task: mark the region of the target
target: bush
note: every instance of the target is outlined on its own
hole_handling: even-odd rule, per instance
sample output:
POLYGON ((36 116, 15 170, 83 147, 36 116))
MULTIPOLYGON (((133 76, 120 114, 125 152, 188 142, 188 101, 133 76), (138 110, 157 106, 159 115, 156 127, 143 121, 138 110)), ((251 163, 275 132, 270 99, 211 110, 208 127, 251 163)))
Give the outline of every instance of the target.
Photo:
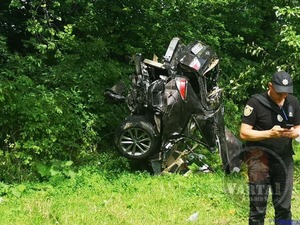
POLYGON ((94 148, 97 135, 94 130, 95 116, 85 111, 85 107, 79 94, 76 90, 65 91, 59 90, 49 91, 45 86, 41 85, 35 86, 31 79, 25 76, 21 76, 12 81, 1 82, 1 86, 2 93, 0 102, 2 110, 0 115, 2 119, 0 123, 1 131, 1 162, 0 169, 4 179, 15 180, 26 179, 33 164, 37 160, 47 161, 52 159, 69 160, 79 161, 81 151, 86 151, 94 148))

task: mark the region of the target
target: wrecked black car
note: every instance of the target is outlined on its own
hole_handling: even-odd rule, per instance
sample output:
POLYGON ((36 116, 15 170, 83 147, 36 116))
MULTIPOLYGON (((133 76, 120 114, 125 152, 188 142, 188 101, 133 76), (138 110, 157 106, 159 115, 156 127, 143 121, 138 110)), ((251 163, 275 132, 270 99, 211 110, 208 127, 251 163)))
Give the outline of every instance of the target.
POLYGON ((125 101, 131 113, 115 130, 115 143, 119 152, 124 156, 130 159, 143 162, 149 162, 154 173, 175 172, 185 171, 190 157, 201 159, 201 155, 194 153, 195 146, 190 144, 191 142, 206 148, 213 153, 218 152, 221 158, 223 169, 228 173, 240 166, 235 154, 240 148, 240 142, 225 126, 224 121, 222 99, 222 89, 218 87, 219 67, 219 60, 215 52, 207 45, 199 40, 185 46, 179 38, 172 38, 162 61, 145 59, 141 54, 137 54, 133 57, 135 65, 135 71, 131 78, 131 86, 128 95, 124 96, 124 84, 120 82, 105 92, 105 96, 113 101, 125 101))

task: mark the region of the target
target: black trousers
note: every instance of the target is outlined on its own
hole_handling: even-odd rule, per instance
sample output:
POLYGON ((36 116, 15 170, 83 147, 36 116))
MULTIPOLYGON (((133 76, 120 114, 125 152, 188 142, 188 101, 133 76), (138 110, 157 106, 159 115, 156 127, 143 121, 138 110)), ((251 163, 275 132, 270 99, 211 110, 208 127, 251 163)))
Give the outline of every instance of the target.
POLYGON ((293 160, 292 156, 281 159, 272 158, 263 152, 260 152, 261 154, 249 157, 247 162, 248 166, 249 190, 250 209, 249 218, 249 225, 263 225, 266 213, 267 203, 270 188, 272 192, 272 201, 275 212, 275 216, 274 221, 276 225, 292 225, 291 200, 293 185, 293 160))

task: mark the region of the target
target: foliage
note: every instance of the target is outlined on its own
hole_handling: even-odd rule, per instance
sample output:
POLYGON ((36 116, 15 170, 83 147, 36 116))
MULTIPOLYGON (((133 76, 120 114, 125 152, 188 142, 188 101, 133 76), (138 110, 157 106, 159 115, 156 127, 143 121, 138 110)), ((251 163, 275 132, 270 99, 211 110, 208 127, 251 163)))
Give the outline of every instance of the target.
POLYGON ((103 91, 121 79, 129 81, 129 76, 134 68, 130 63, 132 55, 139 52, 146 58, 151 58, 154 53, 161 59, 171 39, 177 35, 185 43, 198 39, 210 45, 217 53, 221 60, 220 86, 225 90, 225 112, 236 112, 225 115, 228 127, 237 133, 241 108, 251 94, 265 90, 270 75, 277 69, 285 69, 294 76, 296 91, 299 87, 299 77, 297 73, 299 69, 299 8, 297 1, 273 0, 258 2, 254 0, 195 0, 181 1, 177 0, 141 1, 117 0, 113 1, 61 0, 50 1, 44 0, 3 0, 0 4, 0 98, 0 158, 1 162, 0 169, 1 179, 10 182, 34 179, 40 175, 36 165, 41 163, 50 167, 57 160, 61 162, 72 161, 75 165, 88 162, 96 150, 101 152, 106 148, 111 149, 114 129, 127 113, 125 105, 113 105, 104 100, 103 91))

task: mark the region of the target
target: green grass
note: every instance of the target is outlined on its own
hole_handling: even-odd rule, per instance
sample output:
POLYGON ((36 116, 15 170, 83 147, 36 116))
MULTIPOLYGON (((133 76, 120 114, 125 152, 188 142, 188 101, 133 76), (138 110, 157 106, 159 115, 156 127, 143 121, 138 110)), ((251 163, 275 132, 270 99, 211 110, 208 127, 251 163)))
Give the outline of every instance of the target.
MULTIPOLYGON (((116 224, 129 225, 167 225, 198 224, 203 225, 210 224, 221 224, 240 225, 247 224, 248 204, 246 177, 244 173, 226 176, 221 172, 193 174, 187 177, 180 175, 172 174, 161 176, 153 176, 144 172, 131 172, 127 170, 105 170, 100 166, 82 168, 72 179, 63 179, 59 177, 54 177, 50 181, 42 183, 27 183, 6 187, 8 191, 1 197, 0 206, 0 224, 10 225, 64 224, 80 225, 89 224, 103 224, 112 225, 116 224), (194 222, 187 221, 190 215, 199 212, 199 218, 194 222), (230 193, 227 188, 229 183, 239 188, 230 193)), ((300 151, 296 154, 295 177, 295 184, 292 204, 294 219, 300 220, 300 151)), ((270 224, 274 213, 271 205, 269 205, 265 224, 270 224)))

